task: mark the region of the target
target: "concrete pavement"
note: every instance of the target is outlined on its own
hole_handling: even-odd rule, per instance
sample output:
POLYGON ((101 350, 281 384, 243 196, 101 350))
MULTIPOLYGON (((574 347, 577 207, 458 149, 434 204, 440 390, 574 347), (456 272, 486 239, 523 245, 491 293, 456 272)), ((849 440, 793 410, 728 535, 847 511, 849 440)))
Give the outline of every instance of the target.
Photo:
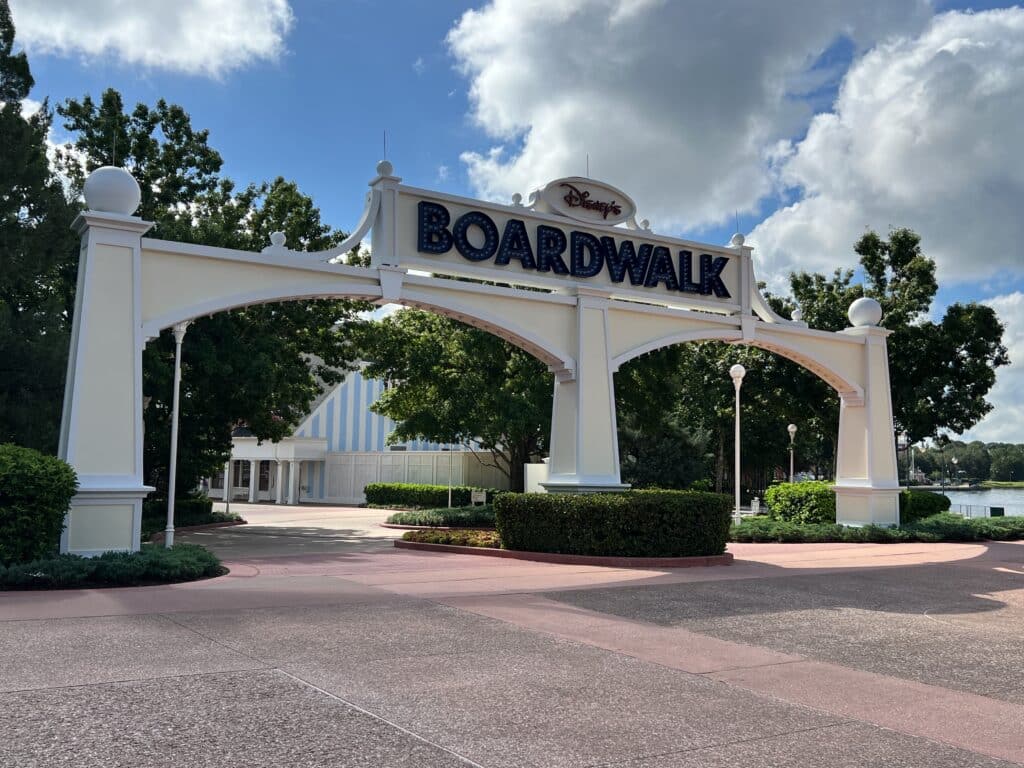
POLYGON ((466 766, 816 766, 1000 766, 1024 763, 1024 679, 1018 659, 1024 620, 1024 545, 735 545, 735 566, 673 571, 568 566, 394 550, 389 544, 397 532, 375 526, 387 513, 364 510, 233 506, 253 525, 178 535, 216 550, 233 570, 227 577, 192 584, 130 589, 0 594, 0 766, 466 766))

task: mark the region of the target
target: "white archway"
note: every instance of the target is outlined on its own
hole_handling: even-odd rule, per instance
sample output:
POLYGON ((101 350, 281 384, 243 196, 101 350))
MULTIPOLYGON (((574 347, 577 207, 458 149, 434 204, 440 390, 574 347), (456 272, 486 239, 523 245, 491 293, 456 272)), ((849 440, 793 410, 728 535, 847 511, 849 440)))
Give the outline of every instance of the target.
POLYGON ((385 160, 371 181, 364 214, 350 238, 329 252, 291 252, 278 233, 260 254, 144 238, 151 225, 132 215, 138 203, 138 185, 121 169, 99 169, 85 186, 89 209, 74 222, 83 239, 59 453, 79 472, 80 488, 68 516, 61 550, 82 553, 138 548, 142 498, 151 490, 142 483, 141 359, 145 341, 169 326, 217 311, 271 301, 342 296, 422 308, 483 328, 536 355, 555 373, 548 491, 579 492, 621 489, 612 374, 624 361, 667 344, 703 338, 750 344, 780 353, 817 373, 839 391, 842 403, 836 488, 838 521, 851 524, 898 523, 898 487, 884 330, 873 316, 838 334, 818 331, 774 315, 756 288, 751 250, 739 235, 723 247, 658 236, 638 222, 630 198, 612 187, 584 179, 558 180, 533 195, 530 204, 499 205, 404 186, 385 160), (369 268, 333 263, 372 230, 372 262, 369 268))

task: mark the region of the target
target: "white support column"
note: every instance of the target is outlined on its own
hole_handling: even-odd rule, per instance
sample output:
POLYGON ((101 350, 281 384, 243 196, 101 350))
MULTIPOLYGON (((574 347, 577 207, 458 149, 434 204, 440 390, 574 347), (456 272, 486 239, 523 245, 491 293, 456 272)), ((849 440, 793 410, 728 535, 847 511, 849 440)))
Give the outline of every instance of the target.
POLYGON ((300 461, 292 459, 289 463, 288 484, 288 504, 293 505, 298 504, 299 498, 300 461))
POLYGON ((224 475, 223 499, 226 502, 230 500, 231 489, 230 485, 232 481, 231 474, 231 468, 232 464, 230 459, 225 466, 224 475))
POLYGON ((278 459, 276 462, 276 474, 275 497, 275 502, 278 504, 282 504, 284 499, 284 491, 283 487, 284 479, 284 474, 283 470, 284 466, 284 462, 278 459))
POLYGON ((549 470, 548 481, 541 484, 547 491, 575 493, 626 490, 629 486, 621 483, 614 394, 613 371, 608 342, 607 294, 589 289, 577 288, 577 333, 575 379, 556 374, 554 389, 549 470))
POLYGON ((76 297, 58 455, 73 466, 79 478, 79 490, 70 505, 60 543, 61 552, 90 555, 112 550, 139 550, 142 499, 154 489, 143 483, 142 354, 144 343, 141 318, 141 237, 153 225, 131 215, 139 201, 138 185, 123 169, 107 168, 92 172, 84 189, 89 210, 76 217, 73 227, 81 237, 76 297))
POLYGON ((250 460, 250 475, 248 499, 249 503, 253 503, 257 502, 258 490, 259 468, 260 462, 256 460, 250 460))
POLYGON ((896 458, 886 338, 891 332, 883 328, 872 325, 846 329, 841 333, 864 338, 864 395, 863 403, 851 397, 842 397, 837 448, 837 474, 835 487, 838 524, 859 526, 871 524, 886 526, 899 525, 899 481, 896 458))

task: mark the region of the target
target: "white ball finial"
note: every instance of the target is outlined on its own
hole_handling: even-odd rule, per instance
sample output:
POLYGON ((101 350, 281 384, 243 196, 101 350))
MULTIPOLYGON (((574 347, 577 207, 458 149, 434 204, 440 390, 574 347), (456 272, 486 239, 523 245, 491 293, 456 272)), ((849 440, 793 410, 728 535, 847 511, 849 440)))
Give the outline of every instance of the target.
POLYGON ((513 194, 511 199, 513 205, 518 206, 522 205, 522 195, 518 192, 513 194))
POLYGON ((376 170, 379 176, 389 176, 393 175, 394 168, 391 162, 387 160, 382 160, 376 165, 376 170))
POLYGON ((877 326, 882 318, 882 309, 878 301, 872 298, 866 297, 862 297, 853 302, 849 308, 848 313, 848 317, 851 323, 855 327, 860 327, 877 326))
POLYGON ((802 322, 802 310, 799 308, 795 308, 791 314, 791 319, 795 322, 802 322))
POLYGON ((730 240, 730 244, 734 247, 739 247, 743 246, 745 242, 745 238, 743 234, 737 232, 732 236, 730 240))
POLYGON ((729 370, 730 375, 734 381, 740 381, 745 377, 746 369, 740 364, 734 364, 729 370))
POLYGON ((279 248, 284 246, 286 241, 286 236, 283 232, 279 231, 271 232, 270 238, 271 244, 275 247, 279 248))
POLYGON ((85 181, 83 192, 88 210, 126 215, 134 214, 141 201, 141 191, 138 183, 124 167, 104 166, 93 170, 85 181))

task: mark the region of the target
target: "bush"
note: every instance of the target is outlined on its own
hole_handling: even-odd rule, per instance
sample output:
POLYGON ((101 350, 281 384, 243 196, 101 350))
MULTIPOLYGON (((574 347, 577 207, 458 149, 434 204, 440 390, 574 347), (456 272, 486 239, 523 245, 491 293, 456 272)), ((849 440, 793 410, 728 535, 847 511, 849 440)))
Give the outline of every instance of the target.
MULTIPOLYGON (((389 507, 405 507, 427 509, 447 507, 449 486, 403 483, 372 483, 367 485, 364 491, 367 503, 371 505, 389 507)), ((497 489, 486 489, 462 486, 452 486, 451 491, 452 507, 463 507, 471 504, 471 492, 483 490, 487 491, 487 501, 492 502, 496 496, 504 492, 497 489)))
POLYGON ((420 530, 418 531, 408 531, 402 536, 402 540, 415 542, 491 548, 501 548, 501 541, 497 533, 493 531, 476 530, 438 531, 420 530))
POLYGON ((398 512, 393 514, 387 518, 387 523, 403 525, 474 528, 484 528, 493 529, 495 525, 495 516, 492 504, 483 505, 398 512))
POLYGON ((694 491, 637 490, 619 494, 503 494, 495 502, 496 527, 505 548, 515 550, 605 556, 665 557, 715 555, 724 553, 730 522, 731 502, 725 495, 694 491))
POLYGON ((943 494, 926 491, 907 489, 900 493, 899 502, 900 521, 903 525, 944 512, 948 511, 951 505, 950 499, 943 494))
POLYGON ((834 523, 836 519, 836 508, 835 495, 830 483, 822 481, 806 481, 795 483, 782 483, 769 487, 765 492, 765 501, 768 515, 774 519, 800 523, 834 523))
POLYGON ((66 513, 78 486, 77 477, 70 465, 54 457, 11 444, 0 445, 0 565, 29 561, 55 553, 58 549, 66 513))
MULTIPOLYGON (((213 501, 205 495, 176 498, 175 505, 175 528, 223 522, 245 522, 238 514, 213 511, 213 501)), ((153 534, 166 530, 167 498, 147 498, 143 504, 141 532, 143 540, 148 540, 153 534)))
POLYGON ((227 573, 218 558, 200 546, 187 544, 177 544, 170 549, 153 545, 146 545, 138 552, 108 552, 96 557, 88 558, 75 555, 60 555, 7 566, 0 565, 0 589, 23 588, 57 589, 66 588, 132 586, 189 581, 227 573))
POLYGON ((914 541, 918 542, 1002 540, 1018 540, 1024 538, 1024 518, 1020 517, 966 519, 956 515, 942 513, 916 521, 899 528, 885 528, 876 526, 850 527, 833 524, 801 524, 758 516, 744 519, 740 525, 731 527, 730 538, 736 542, 868 542, 885 543, 914 541))

